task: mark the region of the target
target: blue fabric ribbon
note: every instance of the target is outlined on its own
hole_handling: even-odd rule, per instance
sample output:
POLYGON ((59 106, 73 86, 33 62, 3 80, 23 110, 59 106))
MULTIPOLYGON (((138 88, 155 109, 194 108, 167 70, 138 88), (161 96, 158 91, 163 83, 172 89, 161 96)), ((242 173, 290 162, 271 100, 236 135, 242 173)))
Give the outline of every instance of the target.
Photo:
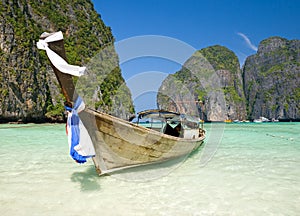
POLYGON ((66 110, 70 112, 72 112, 72 108, 67 106, 64 106, 65 110, 66 110))
POLYGON ((82 100, 79 96, 74 103, 74 107, 73 109, 69 107, 66 106, 66 110, 71 111, 72 113, 71 119, 70 123, 68 120, 68 125, 71 129, 71 141, 70 154, 71 156, 76 162, 81 163, 85 163, 87 158, 93 157, 91 156, 83 156, 78 153, 74 148, 75 146, 79 144, 80 138, 80 132, 79 125, 80 119, 78 115, 77 109, 78 109, 82 102, 82 100))

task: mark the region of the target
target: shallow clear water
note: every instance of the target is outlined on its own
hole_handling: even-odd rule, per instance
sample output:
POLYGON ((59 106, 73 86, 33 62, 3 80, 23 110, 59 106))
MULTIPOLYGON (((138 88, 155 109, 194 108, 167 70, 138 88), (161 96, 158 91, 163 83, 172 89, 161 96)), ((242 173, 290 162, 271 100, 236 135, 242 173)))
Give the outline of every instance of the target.
POLYGON ((28 124, 24 125, 0 125, 0 154, 1 158, 0 169, 0 209, 1 215, 138 215, 300 215, 300 123, 266 123, 260 124, 248 123, 246 124, 205 124, 208 134, 205 145, 195 152, 183 162, 166 164, 139 168, 122 172, 109 176, 98 176, 94 169, 92 160, 83 165, 75 164, 68 154, 68 148, 64 125, 47 124, 43 125, 28 124))

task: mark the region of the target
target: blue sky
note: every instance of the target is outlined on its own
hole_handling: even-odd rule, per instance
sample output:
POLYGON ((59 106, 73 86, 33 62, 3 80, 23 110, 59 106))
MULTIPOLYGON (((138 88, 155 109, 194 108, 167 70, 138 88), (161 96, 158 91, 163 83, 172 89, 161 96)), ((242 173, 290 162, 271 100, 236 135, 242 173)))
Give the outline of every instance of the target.
MULTIPOLYGON (((242 65, 246 57, 255 53, 260 41, 271 36, 280 36, 289 39, 300 39, 300 0, 254 0, 250 1, 226 0, 158 0, 93 0, 94 6, 106 25, 111 27, 112 31, 117 43, 136 36, 151 35, 155 35, 164 36, 176 39, 198 50, 215 44, 225 46, 236 53, 242 65)), ((122 73, 126 81, 138 74, 151 71, 160 72, 167 74, 176 72, 181 66, 178 62, 166 61, 160 58, 145 57, 130 60, 121 64, 122 73)), ((142 95, 134 97, 137 108, 146 101, 136 100, 142 95)), ((151 106, 156 105, 154 101, 148 105, 151 106)))

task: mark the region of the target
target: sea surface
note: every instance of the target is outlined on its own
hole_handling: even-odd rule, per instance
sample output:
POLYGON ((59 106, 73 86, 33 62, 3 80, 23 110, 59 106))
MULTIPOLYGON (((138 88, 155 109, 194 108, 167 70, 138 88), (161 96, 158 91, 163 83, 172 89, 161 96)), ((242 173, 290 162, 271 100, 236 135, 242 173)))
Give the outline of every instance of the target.
POLYGON ((300 215, 300 123, 256 123, 204 124, 207 134, 206 143, 199 149, 183 160, 170 163, 142 167, 106 176, 98 176, 91 160, 84 164, 80 165, 74 162, 69 155, 65 126, 61 124, 32 124, 20 125, 4 124, 0 125, 0 212, 1 216, 24 215, 63 215, 67 216, 98 215, 300 215))

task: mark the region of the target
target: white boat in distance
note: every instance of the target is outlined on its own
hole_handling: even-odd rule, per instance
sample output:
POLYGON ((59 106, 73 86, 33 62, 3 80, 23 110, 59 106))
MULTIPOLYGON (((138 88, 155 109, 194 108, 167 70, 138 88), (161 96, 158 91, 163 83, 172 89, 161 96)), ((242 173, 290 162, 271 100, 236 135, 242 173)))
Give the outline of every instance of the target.
POLYGON ((254 119, 253 122, 256 123, 269 122, 271 121, 269 119, 262 116, 258 119, 254 119))

